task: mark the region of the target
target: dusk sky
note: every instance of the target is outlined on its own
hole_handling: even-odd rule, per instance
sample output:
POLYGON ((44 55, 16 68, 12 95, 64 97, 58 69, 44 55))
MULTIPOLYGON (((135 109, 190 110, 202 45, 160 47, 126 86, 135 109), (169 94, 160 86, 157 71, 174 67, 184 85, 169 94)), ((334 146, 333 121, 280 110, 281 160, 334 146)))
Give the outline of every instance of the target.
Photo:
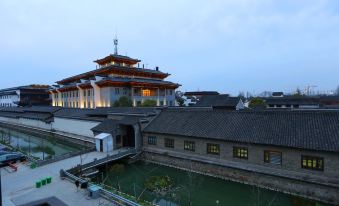
POLYGON ((216 90, 222 93, 230 93, 236 95, 241 91, 248 91, 258 93, 265 90, 290 92, 297 87, 303 88, 308 85, 318 85, 316 89, 321 91, 335 89, 339 83, 339 1, 314 0, 256 0, 235 0, 231 1, 219 0, 102 0, 91 1, 61 0, 56 1, 46 0, 0 0, 0 88, 10 87, 35 83, 44 84, 51 84, 61 79, 94 69, 93 61, 114 52, 113 39, 117 32, 119 43, 119 54, 141 59, 151 69, 158 65, 161 71, 172 74, 167 80, 182 84, 181 91, 198 90, 216 90))

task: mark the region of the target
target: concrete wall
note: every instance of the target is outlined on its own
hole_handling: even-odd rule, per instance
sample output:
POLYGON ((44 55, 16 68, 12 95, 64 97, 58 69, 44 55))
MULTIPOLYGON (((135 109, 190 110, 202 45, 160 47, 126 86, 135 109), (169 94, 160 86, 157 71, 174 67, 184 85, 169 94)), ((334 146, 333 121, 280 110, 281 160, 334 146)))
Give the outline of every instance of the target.
POLYGON ((54 117, 54 120, 52 128, 57 131, 69 133, 82 136, 90 137, 94 138, 94 135, 91 129, 99 124, 100 122, 89 121, 74 119, 69 119, 57 117, 54 117))
POLYGON ((154 148, 161 149, 168 152, 179 152, 188 155, 199 155, 203 157, 208 157, 212 160, 224 160, 233 162, 242 163, 244 166, 249 165, 258 165, 271 168, 281 169, 287 171, 293 171, 303 173, 306 175, 311 174, 323 176, 339 178, 339 154, 333 153, 309 151, 305 150, 300 150, 289 148, 259 145, 247 144, 243 144, 221 141, 211 140, 199 138, 192 138, 180 136, 163 135, 155 134, 143 133, 143 144, 144 148, 154 148), (301 155, 315 156, 324 158, 324 171, 320 171, 305 169, 301 168, 301 155), (264 162, 264 150, 278 151, 282 153, 282 165, 275 165, 264 162), (233 158, 233 146, 244 147, 248 147, 248 159, 233 158), (220 145, 220 155, 207 154, 207 143, 214 143, 220 145), (184 150, 184 141, 195 141, 195 152, 184 150), (164 147, 164 138, 170 138, 174 139, 174 148, 168 148, 164 147), (157 145, 148 145, 148 136, 157 136, 157 145))
POLYGON ((16 118, 2 117, 0 115, 0 121, 11 123, 16 124, 18 124, 19 120, 16 118))
POLYGON ((48 130, 51 130, 52 128, 52 124, 37 120, 27 119, 23 118, 19 118, 19 124, 32 127, 48 130))
POLYGON ((51 124, 41 121, 37 120, 22 118, 14 118, 4 117, 0 117, 0 121, 7 122, 12 124, 16 124, 26 126, 42 129, 49 130, 51 130, 52 126, 51 124))

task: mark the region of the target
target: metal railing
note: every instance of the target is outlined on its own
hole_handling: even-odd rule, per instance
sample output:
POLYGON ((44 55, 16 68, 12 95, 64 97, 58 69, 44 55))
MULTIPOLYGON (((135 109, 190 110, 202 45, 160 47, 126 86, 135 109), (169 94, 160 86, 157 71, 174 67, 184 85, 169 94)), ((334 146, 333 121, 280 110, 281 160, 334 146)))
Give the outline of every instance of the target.
POLYGON ((35 161, 37 166, 42 166, 59 161, 73 157, 84 154, 95 151, 95 148, 89 148, 87 149, 78 151, 67 153, 63 155, 57 156, 52 157, 51 159, 39 160, 35 161))
POLYGON ((86 164, 80 165, 82 170, 86 170, 92 168, 92 167, 96 167, 109 162, 123 158, 130 155, 136 154, 137 152, 135 148, 131 149, 129 149, 125 151, 121 152, 119 150, 119 153, 112 155, 108 155, 107 157, 97 160, 93 160, 95 161, 86 164))
MULTIPOLYGON (((107 190, 100 187, 100 196, 110 201, 112 201, 116 204, 123 206, 141 206, 141 205, 137 203, 125 198, 107 190)), ((62 170, 61 169, 60 174, 61 176, 65 178, 66 178, 72 182, 79 181, 80 183, 83 182, 87 182, 87 181, 76 176, 66 171, 62 170)), ((91 186, 98 186, 94 184, 89 182, 88 181, 88 185, 91 186)))

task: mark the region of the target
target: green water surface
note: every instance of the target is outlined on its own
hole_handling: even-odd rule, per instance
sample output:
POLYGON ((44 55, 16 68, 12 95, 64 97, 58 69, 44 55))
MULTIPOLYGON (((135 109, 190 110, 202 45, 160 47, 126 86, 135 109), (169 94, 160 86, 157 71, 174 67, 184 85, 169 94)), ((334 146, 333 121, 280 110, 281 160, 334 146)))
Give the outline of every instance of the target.
POLYGON ((0 142, 4 144, 9 145, 14 148, 23 151, 27 154, 40 159, 47 159, 66 154, 72 152, 79 151, 81 150, 81 146, 62 140, 60 140, 50 134, 33 135, 29 134, 19 131, 3 127, 0 127, 0 142))
POLYGON ((124 164, 124 172, 115 173, 104 167, 101 172, 96 178, 97 183, 104 180, 104 184, 114 188, 119 188, 123 192, 157 204, 161 206, 191 205, 196 206, 211 206, 215 205, 230 206, 320 206, 321 204, 298 198, 278 192, 262 189, 256 187, 224 180, 168 167, 139 161, 139 162, 131 164, 124 164), (166 194, 155 194, 145 189, 144 183, 147 178, 153 176, 169 176, 174 182, 172 189, 166 194))

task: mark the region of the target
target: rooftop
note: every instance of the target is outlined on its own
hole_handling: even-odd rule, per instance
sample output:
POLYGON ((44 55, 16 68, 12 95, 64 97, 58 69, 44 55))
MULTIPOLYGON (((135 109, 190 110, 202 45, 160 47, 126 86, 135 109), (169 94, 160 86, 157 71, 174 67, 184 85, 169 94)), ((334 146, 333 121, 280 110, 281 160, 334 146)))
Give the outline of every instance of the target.
POLYGON ((218 95, 220 94, 216 91, 191 91, 189 92, 185 92, 184 94, 185 96, 189 96, 200 95, 198 96, 203 95, 218 95))
POLYGON ((339 111, 240 111, 226 111, 222 110, 200 111, 164 110, 144 129, 145 132, 174 135, 179 136, 195 137, 236 142, 278 146, 321 151, 335 152, 339 152, 339 111))
POLYGON ((46 90, 50 88, 49 85, 41 85, 37 84, 33 84, 31 85, 19 86, 15 87, 0 89, 1 94, 3 92, 11 92, 15 90, 24 90, 22 89, 29 90, 46 90))
POLYGON ((131 57, 115 54, 111 54, 101 59, 98 59, 93 62, 100 64, 105 64, 107 62, 115 61, 122 62, 126 62, 132 64, 134 64, 139 62, 142 60, 131 58, 131 57))
POLYGON ((115 72, 120 73, 133 73, 137 75, 141 75, 147 77, 145 76, 156 78, 165 78, 170 75, 168 73, 164 73, 158 70, 154 70, 142 68, 131 67, 116 65, 109 65, 103 67, 73 76, 63 79, 57 82, 59 84, 65 84, 75 82, 80 82, 81 79, 87 79, 91 78, 95 76, 102 76, 102 75, 106 76, 111 73, 115 72))
POLYGON ((194 106, 201 107, 236 107, 240 100, 240 98, 238 97, 230 97, 229 95, 225 94, 223 95, 210 95, 202 96, 200 99, 194 106))

